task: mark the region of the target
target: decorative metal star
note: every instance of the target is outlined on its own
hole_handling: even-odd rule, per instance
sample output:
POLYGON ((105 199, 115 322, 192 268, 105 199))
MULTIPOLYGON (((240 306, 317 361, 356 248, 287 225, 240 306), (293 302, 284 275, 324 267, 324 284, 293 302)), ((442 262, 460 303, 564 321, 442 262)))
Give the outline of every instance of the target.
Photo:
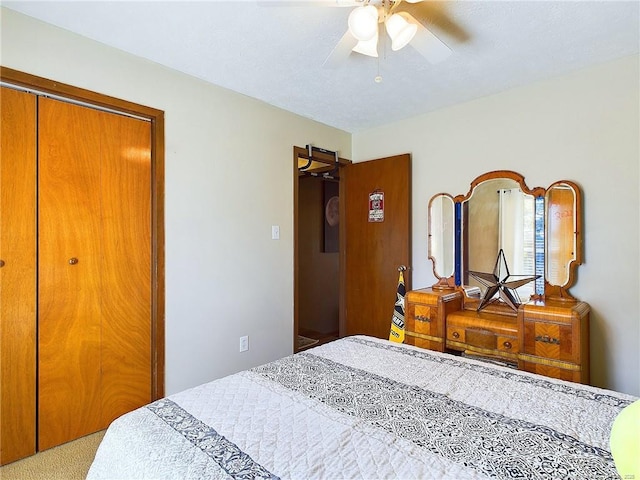
POLYGON ((492 273, 469 271, 469 274, 475 278, 486 287, 482 300, 477 309, 479 311, 494 302, 501 300, 514 310, 517 311, 520 299, 516 289, 540 277, 540 275, 531 276, 519 275, 510 275, 504 252, 500 249, 497 257, 495 266, 492 273), (503 271, 507 274, 501 280, 500 276, 503 271), (514 277, 521 277, 517 279, 509 280, 514 277), (497 293, 499 297, 495 297, 497 293))

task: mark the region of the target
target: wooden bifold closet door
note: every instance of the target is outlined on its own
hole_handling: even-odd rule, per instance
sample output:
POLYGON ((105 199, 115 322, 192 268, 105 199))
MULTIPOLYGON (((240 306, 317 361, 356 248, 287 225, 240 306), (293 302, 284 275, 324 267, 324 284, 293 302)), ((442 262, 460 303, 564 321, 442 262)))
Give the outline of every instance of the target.
POLYGON ((0 465, 107 427, 113 419, 152 400, 152 340, 151 125, 147 121, 2 87, 1 253, 4 266, 0 268, 2 297, 0 332, 2 355, 0 390, 0 465))
POLYGON ((9 89, 2 87, 0 96, 0 277, 0 464, 8 463, 34 453, 36 446, 36 212, 36 95, 9 89))
POLYGON ((38 449, 45 449, 106 427, 115 417, 151 401, 151 319, 150 166, 150 128, 148 122, 50 99, 42 98, 39 105, 38 137, 39 141, 38 220, 39 241, 38 274, 39 369, 38 428, 38 449))

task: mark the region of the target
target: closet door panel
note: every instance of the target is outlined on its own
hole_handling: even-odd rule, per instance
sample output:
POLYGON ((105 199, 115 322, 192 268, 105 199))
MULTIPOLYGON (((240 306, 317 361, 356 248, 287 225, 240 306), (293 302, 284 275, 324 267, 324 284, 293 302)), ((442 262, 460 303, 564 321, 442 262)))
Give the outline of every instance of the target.
POLYGON ((1 108, 0 127, 0 259, 4 262, 0 268, 0 465, 5 464, 35 453, 36 443, 36 226, 36 96, 1 86, 0 95, 1 108))
POLYGON ((88 108, 49 99, 40 98, 38 135, 39 139, 39 283, 39 401, 38 405, 39 449, 46 449, 98 430, 103 427, 100 417, 100 387, 101 297, 100 173, 102 113, 88 108))
POLYGON ((149 122, 105 113, 103 128, 103 140, 101 176, 102 198, 102 243, 103 251, 101 267, 102 277, 102 422, 106 425, 119 416, 151 401, 151 209, 151 131, 149 122))

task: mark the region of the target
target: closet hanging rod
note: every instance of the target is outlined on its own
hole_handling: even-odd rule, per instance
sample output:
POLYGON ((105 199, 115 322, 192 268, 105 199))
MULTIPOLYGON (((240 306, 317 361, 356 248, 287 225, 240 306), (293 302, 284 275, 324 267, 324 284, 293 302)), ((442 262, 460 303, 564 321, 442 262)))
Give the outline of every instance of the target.
POLYGON ((321 177, 327 179, 333 179, 337 180, 338 178, 336 174, 338 173, 340 164, 338 151, 333 151, 307 144, 306 147, 308 157, 305 165, 298 167, 298 170, 305 175, 310 175, 316 177, 321 177), (307 171, 314 161, 325 164, 328 166, 334 166, 331 170, 324 172, 313 172, 307 171), (314 159, 314 152, 333 157, 334 158, 332 162, 327 159, 324 159, 316 157, 314 159))
POLYGON ((310 144, 307 144, 306 146, 308 153, 308 157, 313 157, 313 152, 324 153, 322 154, 330 155, 334 157, 334 163, 338 165, 339 161, 338 151, 332 151, 318 147, 315 147, 310 144))

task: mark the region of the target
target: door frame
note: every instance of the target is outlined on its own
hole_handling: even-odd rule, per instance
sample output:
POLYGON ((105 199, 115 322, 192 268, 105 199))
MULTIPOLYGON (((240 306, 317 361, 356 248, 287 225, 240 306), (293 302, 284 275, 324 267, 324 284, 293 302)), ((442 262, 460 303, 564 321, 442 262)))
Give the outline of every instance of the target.
MULTIPOLYGON (((297 339, 299 323, 299 264, 298 260, 299 250, 299 224, 298 220, 299 210, 298 206, 299 198, 299 178, 300 174, 299 167, 298 158, 309 159, 309 151, 305 148, 293 146, 293 182, 294 186, 293 209, 294 256, 293 260, 294 282, 294 296, 293 300, 294 314, 294 321, 292 338, 293 348, 293 353, 297 353, 297 339)), ((317 151, 312 151, 312 160, 331 165, 335 162, 335 158, 330 154, 317 151)), ((339 167, 352 163, 352 161, 344 158, 338 158, 339 167)), ((344 326, 339 322, 339 337, 344 335, 344 326)), ((340 265, 339 267, 339 276, 342 276, 340 265)), ((340 311, 340 320, 344 316, 340 311)), ((338 248, 342 250, 342 242, 338 248)))
POLYGON ((164 128, 164 111, 141 105, 33 75, 2 66, 0 66, 0 81, 37 93, 50 94, 64 99, 131 115, 149 120, 151 124, 151 173, 152 177, 151 206, 151 244, 152 248, 151 297, 151 354, 152 358, 151 387, 152 401, 164 397, 165 383, 165 275, 164 230, 164 165, 165 151, 164 128))

